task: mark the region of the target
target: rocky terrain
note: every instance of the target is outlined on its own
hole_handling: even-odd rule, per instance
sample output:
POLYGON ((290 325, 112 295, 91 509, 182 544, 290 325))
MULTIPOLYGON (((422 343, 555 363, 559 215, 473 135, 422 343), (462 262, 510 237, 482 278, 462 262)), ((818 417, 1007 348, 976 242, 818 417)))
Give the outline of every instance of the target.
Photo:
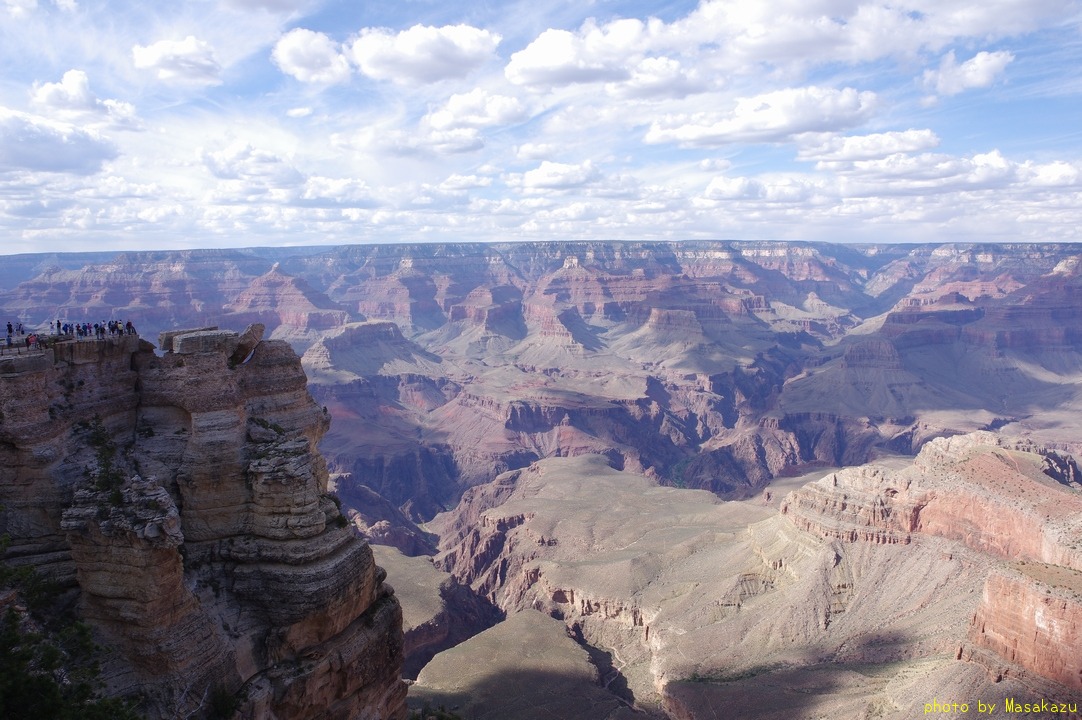
POLYGON ((837 245, 754 242, 620 243, 616 242, 365 246, 139 253, 106 256, 15 256, 0 292, 0 310, 32 327, 63 321, 130 319, 145 333, 210 324, 264 323, 270 338, 287 340, 302 356, 316 396, 336 420, 321 446, 343 496, 374 490, 389 505, 367 524, 387 522, 413 553, 429 547, 391 509, 416 523, 454 506, 463 489, 546 457, 600 452, 618 466, 676 486, 703 488, 731 498, 753 495, 775 476, 805 467, 861 463, 881 449, 914 454, 930 437, 991 427, 1077 450, 1071 419, 1077 411, 1079 254, 1075 245, 837 245))
POLYGON ((299 358, 286 342, 262 340, 263 327, 256 325, 241 333, 213 330, 164 334, 161 355, 136 335, 57 343, 43 352, 0 357, 0 530, 10 538, 4 562, 30 568, 59 585, 63 602, 74 603, 108 653, 100 659, 108 692, 138 699, 140 713, 148 717, 207 717, 212 705, 233 707, 247 718, 405 718, 405 686, 398 677, 402 662, 401 609, 366 543, 356 536, 327 491, 328 471, 316 447, 330 420, 309 396, 299 358))
MULTIPOLYGON (((1082 247, 1071 245, 841 245, 757 242, 556 243, 389 245, 13 257, 0 273, 0 311, 36 330, 61 321, 132 320, 144 334, 180 327, 265 325, 267 337, 252 356, 232 349, 214 370, 167 363, 144 348, 126 371, 137 391, 105 391, 95 410, 115 435, 123 415, 155 430, 124 456, 141 480, 120 490, 124 504, 152 508, 163 491, 195 519, 182 523, 181 553, 183 573, 226 572, 231 603, 259 604, 267 570, 224 539, 247 532, 269 541, 302 543, 305 562, 323 552, 350 564, 336 544, 338 515, 374 543, 406 610, 404 653, 412 700, 459 705, 472 717, 531 717, 529 688, 552 688, 592 709, 567 718, 646 716, 677 718, 750 717, 911 717, 937 698, 961 701, 1077 697, 1079 539, 1082 382, 1082 247), (220 414, 246 399, 250 386, 220 387, 262 357, 260 347, 299 354, 312 399, 283 402, 284 419, 220 414), (292 457, 297 431, 323 454, 311 471, 326 481, 314 495, 283 491, 304 510, 279 517, 278 476, 305 474, 291 463, 262 466, 264 452, 292 457), (197 459, 266 479, 267 494, 243 495, 182 466, 197 459), (244 426, 243 453, 195 440, 196 431, 236 433, 244 426), (167 372, 215 402, 191 409, 159 374, 167 372), (189 472, 216 500, 183 495, 189 472), (521 641, 547 650, 486 656, 521 641), (328 490, 340 497, 341 510, 317 498, 328 490), (455 676, 464 662, 477 672, 455 676)), ((73 495, 63 531, 71 549, 49 540, 35 562, 60 571, 76 556, 98 556, 91 506, 73 495)), ((187 633, 255 633, 251 619, 189 620, 199 613, 181 602, 168 622, 187 633)), ((165 359, 212 351, 217 335, 174 337, 165 332, 165 359)), ((247 640, 235 659, 188 658, 188 666, 253 668, 261 656, 247 640)), ((324 630, 283 631, 289 649, 328 641, 324 630)), ((291 389, 305 382, 292 355, 271 364, 291 389)), ((345 618, 368 600, 326 600, 329 616, 345 618)), ((164 588, 177 581, 162 562, 140 582, 164 588)), ((279 607, 267 620, 284 627, 298 621, 279 607)), ((314 579, 298 603, 309 604, 324 591, 314 579)), ((53 416, 67 418, 67 405, 52 399, 53 416)))
MULTIPOLYGON (((645 717, 710 718, 722 707, 737 717, 914 717, 933 701, 996 703, 1002 715, 1005 699, 1077 702, 1082 694, 1082 663, 1077 652, 1082 613, 1082 494, 1046 472, 1059 457, 1027 442, 1008 441, 988 432, 929 442, 915 460, 829 472, 785 496, 780 505, 762 498, 728 503, 702 492, 662 487, 644 477, 612 469, 602 456, 547 459, 473 489, 458 508, 431 525, 445 540, 435 564, 493 601, 510 615, 538 611, 561 620, 585 646, 610 653, 608 688, 645 717)), ((443 670, 421 671, 414 697, 454 701, 458 696, 483 697, 479 717, 499 706, 491 677, 502 666, 508 691, 529 668, 515 659, 493 659, 471 641, 456 648, 460 665, 476 668, 481 677, 450 683, 443 670)))

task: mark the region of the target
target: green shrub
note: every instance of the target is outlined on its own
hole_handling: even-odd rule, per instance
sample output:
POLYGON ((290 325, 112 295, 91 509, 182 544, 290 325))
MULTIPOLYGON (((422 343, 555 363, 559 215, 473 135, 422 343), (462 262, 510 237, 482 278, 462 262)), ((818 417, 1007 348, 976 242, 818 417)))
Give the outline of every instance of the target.
MULTIPOLYGON (((13 567, 0 560, 0 590, 15 590, 30 616, 9 607, 0 619, 0 718, 48 718, 58 720, 138 720, 138 716, 131 704, 118 699, 100 696, 100 670, 95 658, 97 650, 88 626, 56 608, 59 590, 55 583, 43 578, 31 567, 13 567)), ((5 535, 0 540, 0 557, 6 552, 11 539, 5 535)))

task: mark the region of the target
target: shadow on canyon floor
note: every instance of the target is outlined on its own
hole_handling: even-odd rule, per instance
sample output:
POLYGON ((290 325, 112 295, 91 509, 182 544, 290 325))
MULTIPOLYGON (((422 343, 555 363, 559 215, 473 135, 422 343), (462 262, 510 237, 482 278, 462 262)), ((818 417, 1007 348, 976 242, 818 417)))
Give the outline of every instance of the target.
MULTIPOLYGON (((665 703, 670 717, 716 720, 727 718, 782 720, 830 716, 861 717, 877 711, 875 697, 909 657, 905 637, 881 632, 865 639, 859 646, 837 653, 811 648, 804 655, 808 661, 782 665, 773 663, 690 677, 667 684, 665 703)), ((419 708, 426 700, 435 707, 441 705, 470 720, 626 720, 667 717, 655 708, 653 713, 635 705, 635 698, 625 679, 611 664, 611 654, 585 645, 601 675, 601 686, 580 672, 560 672, 547 669, 495 668, 479 672, 465 667, 450 690, 416 687, 411 690, 411 705, 419 708)))
POLYGON ((509 670, 467 679, 455 691, 411 687, 409 703, 412 709, 419 709, 427 702, 432 707, 442 707, 468 720, 630 720, 652 717, 630 709, 626 703, 580 674, 538 670, 509 670))
MULTIPOLYGON (((752 720, 801 720, 826 717, 855 718, 899 717, 910 706, 918 708, 933 700, 934 687, 916 683, 914 687, 928 689, 928 697, 907 697, 899 686, 888 692, 887 687, 912 672, 915 664, 951 662, 952 658, 941 656, 927 657, 920 655, 907 636, 901 633, 879 632, 866 636, 856 643, 839 648, 809 647, 803 654, 805 658, 734 669, 730 674, 723 670, 668 683, 665 688, 667 706, 672 717, 714 720, 737 718, 752 720)), ((929 664, 923 672, 934 672, 929 664)))

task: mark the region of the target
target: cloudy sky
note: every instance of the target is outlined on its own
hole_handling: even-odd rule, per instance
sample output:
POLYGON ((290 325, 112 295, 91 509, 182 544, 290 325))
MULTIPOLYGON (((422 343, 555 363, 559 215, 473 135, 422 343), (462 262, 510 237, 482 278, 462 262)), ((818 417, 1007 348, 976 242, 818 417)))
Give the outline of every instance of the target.
POLYGON ((658 0, 517 0, 459 3, 422 0, 196 0, 165 3, 119 0, 0 0, 0 252, 469 240, 734 238, 863 241, 1082 240, 1082 4, 1077 0, 658 0))

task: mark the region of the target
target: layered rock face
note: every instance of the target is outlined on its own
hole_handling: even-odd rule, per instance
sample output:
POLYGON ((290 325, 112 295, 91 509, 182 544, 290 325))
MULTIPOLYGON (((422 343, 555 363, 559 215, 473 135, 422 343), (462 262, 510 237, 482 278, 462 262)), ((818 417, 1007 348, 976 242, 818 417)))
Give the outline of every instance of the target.
POLYGON ((272 338, 288 340, 302 351, 323 334, 337 330, 346 324, 350 318, 349 313, 339 307, 322 293, 312 288, 303 280, 288 275, 280 271, 277 262, 267 273, 255 279, 223 309, 234 323, 260 323, 269 329, 272 338))
POLYGON ((8 561, 30 565, 80 591, 80 610, 113 653, 105 665, 107 684, 115 694, 143 696, 145 713, 153 717, 198 716, 209 711, 209 698, 234 695, 246 716, 272 718, 403 718, 405 687, 398 678, 402 660, 401 610, 367 544, 356 537, 327 492, 327 469, 315 447, 330 421, 307 393, 305 376, 295 352, 282 341, 261 341, 261 326, 241 334, 212 330, 171 334, 162 341, 171 350, 160 356, 138 337, 59 343, 42 354, 4 361, 1 443, 4 455, 3 530, 13 536, 8 561))
MULTIPOLYGON (((930 441, 914 462, 852 468, 793 483, 799 488, 779 504, 770 497, 723 503, 707 493, 660 487, 643 477, 614 470, 599 456, 544 460, 466 492, 459 507, 429 525, 444 538, 436 564, 510 614, 538 609, 560 620, 587 645, 609 653, 625 699, 642 712, 668 718, 712 718, 721 707, 740 717, 912 717, 935 697, 977 702, 1044 698, 1076 701, 1080 694, 1077 632, 1081 623, 1082 494, 1062 481, 1063 456, 1032 443, 980 433, 930 441)), ((424 693, 440 692, 444 680, 431 679, 424 693)))
POLYGON ((971 651, 973 659, 987 663, 999 677, 1022 669, 1052 680, 1072 690, 1076 694, 1082 694, 1082 663, 1076 649, 1082 645, 1082 573, 1066 571, 1056 566, 1027 564, 1016 564, 1011 571, 1001 571, 989 576, 970 629, 969 638, 975 648, 989 650, 998 662, 988 663, 987 657, 971 651))
POLYGON ((1051 474, 1057 454, 1027 442, 1009 441, 987 431, 964 436, 936 439, 927 444, 904 473, 875 466, 844 469, 787 497, 780 510, 797 526, 824 537, 889 544, 909 543, 917 532, 958 541, 973 549, 1005 559, 1051 563, 1082 572, 1082 550, 1074 539, 1082 529, 1082 500, 1076 492, 1064 492, 1051 474))
POLYGON ((395 509, 364 521, 365 528, 388 522, 375 533, 407 547, 418 533, 395 516, 417 523, 453 506, 464 489, 542 458, 604 453, 616 467, 643 473, 673 486, 707 489, 727 498, 754 496, 773 478, 819 466, 861 463, 881 449, 912 454, 931 438, 990 427, 1079 450, 1075 418, 1082 402, 1077 390, 1080 278, 1076 245, 841 245, 758 242, 544 243, 398 245, 129 254, 106 258, 40 258, 16 287, 0 288, 0 307, 32 325, 63 320, 130 316, 141 329, 219 322, 261 322, 303 354, 319 400, 337 420, 322 445, 342 495, 350 499, 375 491, 395 509))
POLYGON ((932 441, 919 453, 912 466, 898 472, 879 467, 845 469, 791 494, 782 505, 781 512, 797 526, 827 539, 880 544, 907 544, 925 536, 943 537, 1005 562, 988 575, 959 655, 985 664, 997 677, 1032 674, 1058 683, 1076 694, 1082 691, 1082 663, 1076 651, 1082 630, 1082 529, 1082 495, 1064 485, 1057 468, 1064 464, 1062 456, 1026 441, 1011 441, 988 432, 932 441))

